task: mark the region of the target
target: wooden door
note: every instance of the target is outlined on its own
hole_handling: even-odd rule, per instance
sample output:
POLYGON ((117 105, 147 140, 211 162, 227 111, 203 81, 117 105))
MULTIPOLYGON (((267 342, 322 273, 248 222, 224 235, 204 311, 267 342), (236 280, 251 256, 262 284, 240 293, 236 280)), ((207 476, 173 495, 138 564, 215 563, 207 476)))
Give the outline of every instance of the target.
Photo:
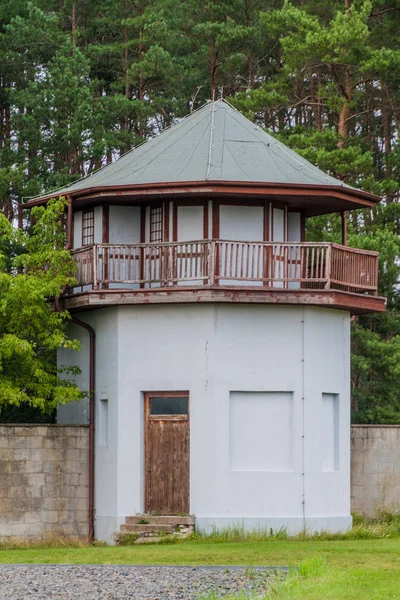
POLYGON ((145 512, 162 515, 189 514, 189 396, 187 392, 154 392, 145 394, 145 512))

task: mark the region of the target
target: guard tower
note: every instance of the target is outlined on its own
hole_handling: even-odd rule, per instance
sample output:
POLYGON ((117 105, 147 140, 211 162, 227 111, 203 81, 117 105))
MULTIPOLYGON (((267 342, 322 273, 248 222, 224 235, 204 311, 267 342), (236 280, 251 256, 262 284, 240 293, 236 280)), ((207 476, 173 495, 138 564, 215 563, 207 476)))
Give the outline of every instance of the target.
POLYGON ((60 350, 59 364, 78 364, 83 370, 78 382, 83 389, 93 388, 93 400, 60 407, 59 423, 87 423, 91 418, 95 485, 91 499, 97 538, 111 541, 126 517, 145 512, 195 515, 198 530, 236 526, 252 529, 345 531, 350 525, 350 315, 384 310, 385 300, 377 296, 377 253, 347 247, 344 215, 347 210, 373 206, 380 198, 346 185, 324 173, 253 124, 224 101, 211 102, 151 140, 132 150, 114 163, 68 187, 29 202, 32 207, 58 195, 68 197, 68 244, 77 263, 77 287, 68 291, 62 301, 76 320, 69 333, 83 342, 80 354, 60 350), (341 212, 343 220, 343 244, 305 242, 305 220, 310 216, 341 212), (92 336, 79 326, 83 321, 92 336))

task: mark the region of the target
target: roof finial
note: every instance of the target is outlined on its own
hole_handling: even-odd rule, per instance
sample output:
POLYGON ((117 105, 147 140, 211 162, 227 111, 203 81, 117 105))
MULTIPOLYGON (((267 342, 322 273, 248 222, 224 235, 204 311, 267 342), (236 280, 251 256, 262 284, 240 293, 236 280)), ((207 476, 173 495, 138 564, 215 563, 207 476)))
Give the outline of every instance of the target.
POLYGON ((219 90, 219 99, 220 103, 222 103, 223 97, 223 93, 224 89, 222 85, 219 90))

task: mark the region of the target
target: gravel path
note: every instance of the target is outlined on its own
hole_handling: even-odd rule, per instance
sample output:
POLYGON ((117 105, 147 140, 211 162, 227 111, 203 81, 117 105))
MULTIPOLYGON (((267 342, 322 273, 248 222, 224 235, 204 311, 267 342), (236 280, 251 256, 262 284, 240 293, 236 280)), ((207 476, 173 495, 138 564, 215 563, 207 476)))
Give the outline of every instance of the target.
POLYGON ((104 565, 100 566, 81 565, 77 566, 53 565, 0 565, 0 600, 7 600, 118 600, 191 600, 206 596, 212 592, 218 597, 244 592, 256 597, 267 591, 274 574, 270 569, 256 568, 252 569, 223 567, 214 568, 200 567, 117 566, 104 565))

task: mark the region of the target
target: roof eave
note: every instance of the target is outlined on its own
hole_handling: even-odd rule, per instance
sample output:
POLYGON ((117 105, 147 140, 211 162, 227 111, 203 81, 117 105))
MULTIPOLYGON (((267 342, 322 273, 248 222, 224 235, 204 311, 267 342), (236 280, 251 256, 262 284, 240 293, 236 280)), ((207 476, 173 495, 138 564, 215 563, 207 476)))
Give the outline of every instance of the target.
MULTIPOLYGON (((148 198, 154 196, 168 196, 185 194, 189 196, 203 194, 216 195, 238 193, 247 194, 257 196, 263 195, 280 196, 307 195, 314 197, 338 198, 350 204, 349 209, 354 208, 371 207, 382 199, 368 192, 347 186, 302 184, 273 182, 234 181, 210 180, 202 180, 200 181, 168 182, 147 183, 130 185, 106 186, 98 186, 88 187, 84 189, 56 192, 39 197, 30 199, 23 207, 29 208, 43 204, 52 198, 66 197, 70 196, 75 201, 99 197, 121 196, 122 195, 148 198)), ((334 209, 323 211, 327 213, 336 211, 334 209)))

